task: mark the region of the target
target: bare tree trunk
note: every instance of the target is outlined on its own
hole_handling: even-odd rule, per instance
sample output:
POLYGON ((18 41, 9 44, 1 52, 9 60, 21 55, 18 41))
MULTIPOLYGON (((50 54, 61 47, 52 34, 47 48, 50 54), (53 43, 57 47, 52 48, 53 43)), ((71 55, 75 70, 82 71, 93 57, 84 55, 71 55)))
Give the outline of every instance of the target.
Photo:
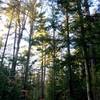
POLYGON ((33 20, 30 24, 30 30, 29 39, 29 43, 27 55, 27 59, 25 69, 25 80, 24 87, 26 90, 26 87, 28 79, 29 66, 30 60, 30 56, 32 43, 32 39, 33 29, 33 20))
MULTIPOLYGON (((15 71, 18 57, 18 54, 20 46, 21 38, 22 40, 23 30, 25 29, 26 19, 24 14, 23 17, 24 15, 22 23, 22 27, 21 28, 20 21, 18 22, 19 24, 19 31, 17 43, 16 53, 13 55, 13 59, 11 72, 11 76, 14 77, 15 75, 15 71)), ((20 20, 20 19, 19 18, 19 20, 20 20)), ((14 48, 15 48, 15 47, 14 46, 14 48)))
POLYGON ((14 61, 15 54, 16 46, 17 34, 17 24, 16 22, 15 31, 15 35, 14 39, 13 52, 13 59, 14 61))
POLYGON ((44 59, 44 55, 43 50, 44 46, 43 45, 43 41, 42 44, 42 57, 41 70, 41 99, 44 100, 44 62, 45 64, 44 59))
POLYGON ((56 68, 56 64, 55 60, 56 58, 56 47, 55 34, 55 28, 53 26, 53 87, 54 89, 53 90, 54 100, 56 100, 56 78, 55 80, 56 72, 55 74, 56 68))
MULTIPOLYGON (((15 49, 16 51, 16 46, 17 34, 17 24, 16 22, 15 29, 15 34, 14 39, 13 52, 13 59, 12 63, 16 62, 14 61, 15 59, 15 51, 16 53, 15 49)), ((13 71, 12 69, 11 72, 12 70, 11 75, 11 79, 13 77, 13 73, 12 75, 13 71)), ((12 65, 12 67, 13 67, 13 66, 12 65)))
POLYGON ((13 13, 11 16, 10 22, 8 28, 9 28, 8 31, 6 39, 4 46, 3 55, 2 53, 1 62, 1 66, 2 68, 3 64, 5 53, 6 49, 9 36, 11 28, 11 26, 13 18, 13 13))
POLYGON ((96 67, 95 69, 96 65, 96 61, 95 54, 94 46, 92 45, 90 45, 89 49, 90 55, 89 53, 90 57, 90 61, 91 71, 91 78, 92 84, 91 82, 92 86, 93 99, 96 100, 96 92, 95 94, 96 88, 96 80, 95 71, 96 67))

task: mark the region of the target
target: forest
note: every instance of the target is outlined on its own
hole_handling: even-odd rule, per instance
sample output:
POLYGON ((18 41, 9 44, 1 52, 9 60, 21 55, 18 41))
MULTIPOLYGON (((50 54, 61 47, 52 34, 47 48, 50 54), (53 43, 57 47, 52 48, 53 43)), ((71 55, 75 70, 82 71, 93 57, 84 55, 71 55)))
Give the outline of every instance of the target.
POLYGON ((0 0, 0 100, 100 100, 100 0, 0 0))

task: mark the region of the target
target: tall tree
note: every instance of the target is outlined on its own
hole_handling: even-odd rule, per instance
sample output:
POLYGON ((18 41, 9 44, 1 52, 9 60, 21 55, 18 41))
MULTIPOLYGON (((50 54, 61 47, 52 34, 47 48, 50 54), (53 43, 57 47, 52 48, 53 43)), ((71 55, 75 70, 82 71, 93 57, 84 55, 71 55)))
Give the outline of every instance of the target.
POLYGON ((87 91, 88 100, 93 100, 93 96, 91 86, 91 78, 90 69, 89 60, 89 56, 87 50, 87 45, 85 39, 84 25, 83 17, 81 5, 83 3, 80 1, 78 1, 78 11, 80 18, 80 27, 81 31, 80 35, 81 33, 82 45, 82 50, 84 59, 84 63, 86 75, 86 79, 87 91))

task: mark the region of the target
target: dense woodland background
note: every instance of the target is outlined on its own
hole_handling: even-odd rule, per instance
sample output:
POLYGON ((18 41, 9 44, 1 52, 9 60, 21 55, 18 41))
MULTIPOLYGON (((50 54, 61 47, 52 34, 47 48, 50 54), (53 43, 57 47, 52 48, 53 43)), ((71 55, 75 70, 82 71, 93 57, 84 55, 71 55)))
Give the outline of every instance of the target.
POLYGON ((100 1, 98 0, 97 8, 90 12, 90 11, 94 5, 93 1, 87 0, 0 0, 0 100, 100 100, 100 12, 100 1))

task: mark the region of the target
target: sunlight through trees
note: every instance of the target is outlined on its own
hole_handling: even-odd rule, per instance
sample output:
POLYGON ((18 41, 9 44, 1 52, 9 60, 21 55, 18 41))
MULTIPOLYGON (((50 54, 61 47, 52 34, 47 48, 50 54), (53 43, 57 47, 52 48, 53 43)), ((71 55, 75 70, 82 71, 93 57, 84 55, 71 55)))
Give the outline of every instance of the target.
POLYGON ((100 96, 100 37, 100 14, 99 9, 100 1, 97 0, 97 2, 88 0, 0 0, 0 100, 99 100, 100 96))

